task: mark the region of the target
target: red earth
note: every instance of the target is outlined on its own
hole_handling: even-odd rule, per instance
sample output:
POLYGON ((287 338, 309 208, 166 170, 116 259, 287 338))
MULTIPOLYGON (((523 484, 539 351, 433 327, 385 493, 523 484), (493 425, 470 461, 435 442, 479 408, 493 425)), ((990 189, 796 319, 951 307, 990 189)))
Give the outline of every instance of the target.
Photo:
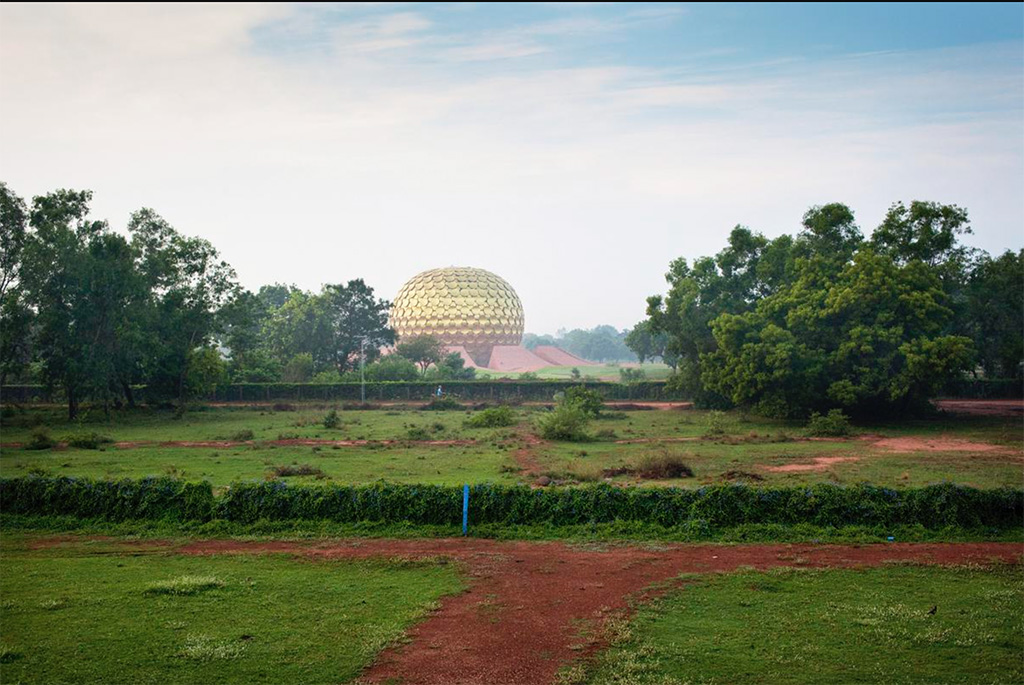
POLYGON ((503 542, 470 538, 419 540, 337 540, 318 542, 204 540, 188 543, 176 551, 190 555, 273 552, 297 554, 311 559, 384 558, 444 558, 460 564, 469 580, 468 591, 444 599, 439 609, 410 631, 408 643, 387 649, 363 675, 362 682, 420 684, 551 684, 560 666, 592 655, 603 646, 601 628, 608 617, 627 614, 633 602, 666 587, 681 573, 729 572, 744 567, 763 569, 781 566, 818 567, 859 567, 901 561, 941 564, 1020 562, 1024 549, 1020 543, 882 544, 851 546, 796 544, 724 546, 719 545, 577 546, 554 542, 503 542))

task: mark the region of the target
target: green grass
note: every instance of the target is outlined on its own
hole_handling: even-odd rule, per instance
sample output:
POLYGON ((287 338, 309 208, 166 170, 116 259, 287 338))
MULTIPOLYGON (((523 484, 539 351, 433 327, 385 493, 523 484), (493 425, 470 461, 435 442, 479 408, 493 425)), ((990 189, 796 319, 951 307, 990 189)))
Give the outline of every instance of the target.
MULTIPOLYGON (((625 368, 623 364, 610 363, 591 366, 556 366, 546 367, 533 372, 538 378, 545 380, 573 380, 572 372, 574 368, 578 370, 582 378, 616 381, 620 381, 620 369, 625 368)), ((644 371, 647 380, 663 380, 668 378, 673 371, 668 365, 660 363, 646 363, 639 365, 631 363, 629 368, 639 368, 644 371)), ((485 369, 477 369, 478 378, 510 378, 517 379, 521 374, 485 369)))
MULTIPOLYGON (((0 474, 13 477, 33 472, 106 478, 170 475, 225 486, 234 481, 266 478, 274 468, 308 464, 336 482, 360 484, 378 480, 451 485, 467 482, 517 483, 523 480, 514 457, 541 408, 516 408, 513 413, 517 425, 507 428, 467 428, 465 423, 476 411, 428 412, 414 410, 340 411, 341 428, 328 430, 321 423, 329 408, 298 404, 297 411, 273 411, 267 408, 226 407, 190 412, 178 420, 172 412, 144 410, 111 414, 109 419, 94 410, 81 422, 69 424, 58 409, 32 408, 0 423, 3 442, 24 442, 41 425, 54 437, 93 431, 120 441, 222 441, 251 430, 254 444, 231 447, 163 447, 158 444, 128 448, 105 445, 97 449, 0 449, 0 474), (404 440, 398 444, 355 447, 272 445, 267 441, 289 438, 404 440), (438 440, 471 440, 475 444, 434 446, 406 440, 411 432, 438 440)), ((603 469, 621 468, 652 453, 676 455, 694 470, 694 478, 652 482, 625 475, 613 477, 614 482, 691 487, 744 478, 741 472, 757 474, 767 485, 793 485, 819 482, 872 483, 894 487, 920 486, 947 480, 977 487, 1022 486, 1022 422, 1018 419, 962 417, 855 426, 857 435, 940 437, 994 443, 1010 452, 892 452, 873 448, 868 440, 805 442, 802 425, 730 412, 724 417, 725 436, 704 440, 708 419, 706 411, 614 411, 590 424, 590 434, 605 436, 590 443, 553 442, 529 447, 535 462, 556 478, 588 480, 604 478, 603 469), (810 462, 821 457, 857 457, 817 471, 771 472, 768 467, 810 462), (616 440, 681 439, 686 442, 619 444, 616 440)), ((288 477, 293 482, 312 481, 312 476, 288 477)))
POLYGON ((1020 566, 999 566, 992 569, 896 565, 868 570, 786 570, 682 577, 683 587, 641 609, 633 622, 614 625, 614 644, 586 674, 580 667, 565 673, 565 682, 642 684, 699 683, 771 684, 836 683, 1007 683, 1024 681, 1024 575, 1020 566))
POLYGON ((140 543, 133 547, 79 539, 48 549, 30 549, 33 538, 5 531, 0 560, 0 625, 0 671, 4 683, 32 682, 175 683, 210 682, 344 682, 353 679, 386 646, 395 641, 442 597, 464 587, 453 566, 437 562, 311 561, 283 555, 227 555, 191 558, 140 543))

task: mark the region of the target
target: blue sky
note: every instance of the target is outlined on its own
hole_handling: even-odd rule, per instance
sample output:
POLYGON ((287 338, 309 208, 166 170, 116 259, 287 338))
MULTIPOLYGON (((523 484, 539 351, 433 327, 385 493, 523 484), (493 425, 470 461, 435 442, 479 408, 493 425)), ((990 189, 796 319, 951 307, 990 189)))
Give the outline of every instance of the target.
POLYGON ((974 221, 970 244, 994 252, 1024 246, 1024 4, 581 4, 111 5, 24 5, 0 4, 0 94, 7 104, 0 112, 0 178, 25 197, 63 186, 95 190, 94 213, 120 229, 139 206, 153 207, 182 231, 211 239, 249 287, 284 281, 308 288, 362 276, 386 298, 420 270, 452 264, 489 268, 513 284, 525 302, 528 330, 540 333, 605 323, 627 328, 643 316, 645 296, 664 290, 663 274, 670 259, 715 253, 734 224, 743 224, 772 236, 798 230, 800 217, 811 204, 848 203, 868 234, 892 202, 919 199, 964 205, 974 221))

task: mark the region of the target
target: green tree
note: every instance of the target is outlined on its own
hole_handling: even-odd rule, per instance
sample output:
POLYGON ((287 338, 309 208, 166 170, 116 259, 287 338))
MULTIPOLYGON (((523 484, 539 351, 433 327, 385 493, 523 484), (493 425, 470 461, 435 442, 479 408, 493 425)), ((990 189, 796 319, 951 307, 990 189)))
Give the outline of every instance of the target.
POLYGON ((27 365, 31 357, 30 339, 32 320, 32 311, 26 303, 19 278, 27 232, 28 211, 23 199, 11 191, 6 184, 0 182, 0 387, 11 376, 19 374, 27 365))
POLYGON ((419 366, 422 374, 426 373, 428 367, 434 364, 439 364, 444 357, 445 353, 444 345, 432 336, 423 335, 400 340, 397 345, 396 350, 397 354, 413 362, 419 366))
POLYGON ((968 286, 968 304, 965 309, 969 313, 964 329, 973 339, 979 354, 979 362, 986 376, 1021 379, 1024 374, 1024 269, 1024 249, 1017 252, 1007 251, 995 259, 985 255, 974 270, 968 286))

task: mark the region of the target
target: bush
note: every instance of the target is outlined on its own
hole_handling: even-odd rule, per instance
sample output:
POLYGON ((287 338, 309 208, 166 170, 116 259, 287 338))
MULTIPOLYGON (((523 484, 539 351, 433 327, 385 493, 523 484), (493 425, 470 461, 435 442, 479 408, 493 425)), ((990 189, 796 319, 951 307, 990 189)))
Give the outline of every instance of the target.
POLYGON ((422 406, 422 410, 434 411, 462 410, 466 408, 451 397, 443 397, 441 398, 436 398, 426 405, 422 406))
POLYGON ((82 449, 97 449, 104 444, 108 444, 113 442, 112 438, 100 434, 95 432, 82 432, 66 436, 64 440, 69 446, 82 449))
POLYGON ((850 435, 851 431, 851 427, 849 417, 844 414, 840 409, 834 409, 829 411, 827 415, 823 416, 816 412, 812 413, 806 428, 808 435, 820 437, 841 437, 850 435))
POLYGON ((538 432, 544 439, 579 442, 589 440, 590 436, 586 432, 591 416, 579 404, 567 402, 558 404, 551 412, 541 415, 537 421, 538 432))
POLYGON ((500 406, 492 408, 485 409, 477 413, 465 421, 464 426, 472 428, 489 428, 506 427, 514 425, 516 421, 515 415, 511 408, 507 406, 500 406))
POLYGON ((600 393, 595 390, 589 389, 584 386, 580 385, 570 387, 565 390, 562 402, 569 404, 575 404, 587 414, 592 417, 597 417, 600 413, 603 406, 603 399, 600 393))
POLYGON ((48 433, 45 429, 39 429, 31 434, 29 441, 25 444, 24 448, 28 450, 39 450, 50 449, 58 444, 48 433))
POLYGON ((406 439, 413 441, 425 441, 431 439, 431 435, 426 428, 418 426, 414 426, 409 428, 406 434, 406 439))
MULTIPOLYGON (((483 484, 470 487, 470 518, 476 524, 528 525, 545 524, 561 526, 622 521, 686 528, 697 526, 708 531, 751 524, 808 525, 823 527, 870 526, 875 527, 921 526, 934 531, 946 528, 1020 530, 1024 516, 1024 489, 983 489, 947 484, 897 490, 869 485, 847 486, 828 484, 798 487, 766 488, 727 484, 696 488, 619 488, 606 485, 536 490, 528 487, 483 484)), ((233 484, 215 499, 209 483, 187 483, 166 478, 108 481, 54 477, 0 478, 0 508, 6 514, 130 520, 170 520, 204 522, 215 518, 242 524, 270 521, 398 522, 453 526, 461 521, 462 487, 379 483, 362 486, 336 485, 289 485, 282 480, 233 484)))
POLYGON ((301 465, 285 465, 275 466, 270 469, 276 477, 315 476, 319 479, 327 477, 325 473, 318 467, 307 464, 301 465))
POLYGON ((192 521, 206 521, 213 517, 214 497, 209 483, 190 483, 166 477, 104 481, 64 477, 29 477, 14 479, 0 479, 0 510, 8 514, 68 515, 83 518, 97 517, 115 521, 134 519, 192 521))
POLYGON ((195 576, 185 575, 166 581, 159 581, 147 584, 143 594, 159 594, 180 596, 185 595, 194 595, 204 591, 223 587, 225 583, 214 576, 195 576))
POLYGON ((254 432, 250 429, 243 429, 232 434, 228 439, 235 442, 245 442, 250 441, 254 439, 254 432))
POLYGON ((726 434, 726 415, 723 411, 715 410, 709 411, 705 419, 705 426, 704 437, 714 437, 726 434))
POLYGON ((331 409, 324 418, 323 424, 326 429, 337 429, 341 427, 342 423, 341 419, 335 409, 331 409))
POLYGON ((658 453, 648 453, 639 458, 632 470, 635 475, 647 479, 658 479, 689 478, 694 476, 693 470, 683 462, 681 457, 664 452, 658 453))

